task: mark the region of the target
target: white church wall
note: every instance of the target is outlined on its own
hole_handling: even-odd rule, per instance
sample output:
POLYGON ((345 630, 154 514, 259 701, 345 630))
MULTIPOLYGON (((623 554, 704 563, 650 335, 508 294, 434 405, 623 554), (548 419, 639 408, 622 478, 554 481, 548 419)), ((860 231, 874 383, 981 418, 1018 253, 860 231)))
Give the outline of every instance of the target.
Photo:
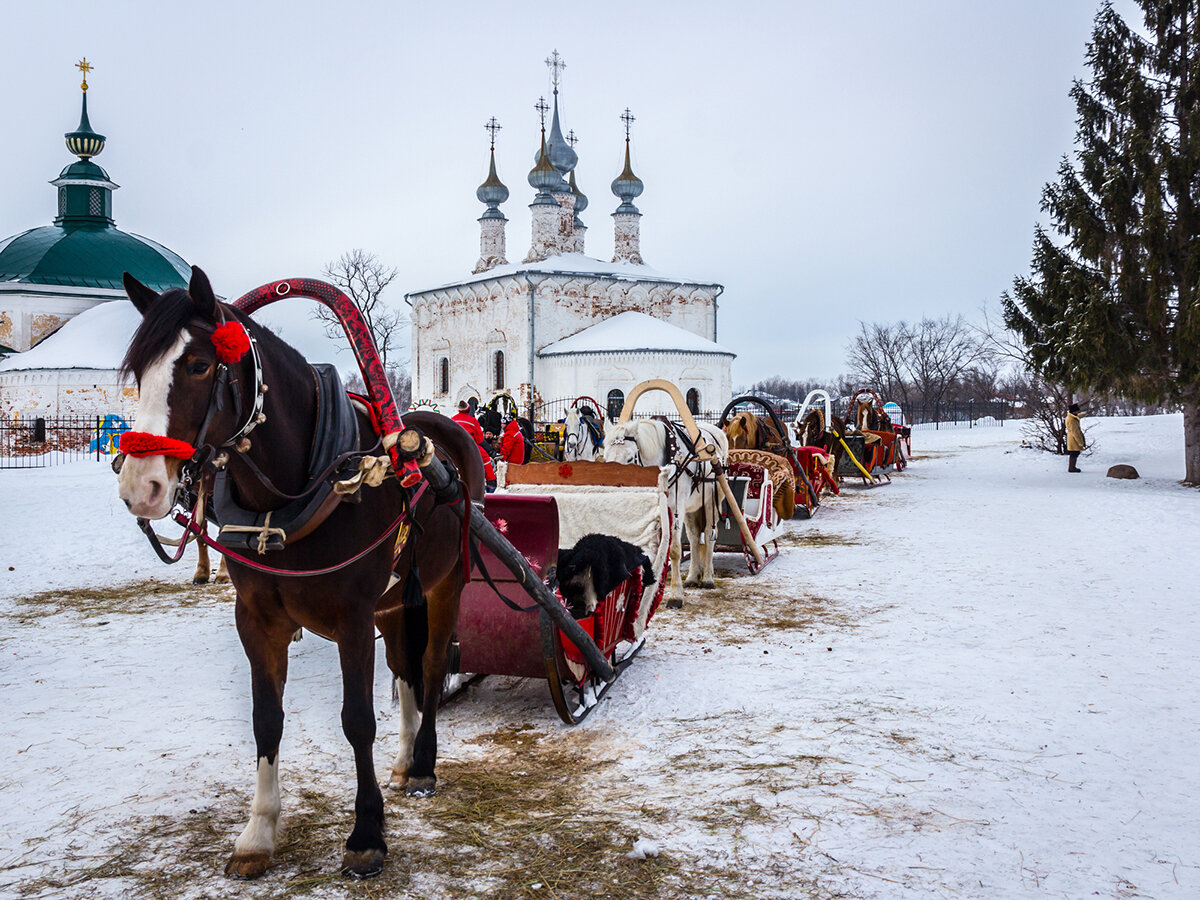
MULTIPOLYGON (((591 396, 604 405, 610 391, 619 390, 625 397, 637 383, 654 378, 665 379, 675 384, 685 395, 690 388, 699 391, 701 412, 719 413, 731 395, 731 358, 720 354, 690 353, 667 351, 638 351, 555 355, 540 359, 540 385, 545 400, 591 396)), ((656 413, 675 412, 675 407, 670 398, 662 392, 651 392, 638 401, 638 412, 656 413)))
POLYGON ((122 292, 96 289, 82 291, 78 288, 63 288, 55 286, 32 286, 23 284, 16 290, 0 285, 0 344, 22 353, 54 332, 74 316, 107 300, 125 296, 122 292))
POLYGON ((114 370, 76 369, 39 369, 0 372, 0 418, 78 416, 117 413, 131 421, 137 399, 136 386, 118 381, 114 370))

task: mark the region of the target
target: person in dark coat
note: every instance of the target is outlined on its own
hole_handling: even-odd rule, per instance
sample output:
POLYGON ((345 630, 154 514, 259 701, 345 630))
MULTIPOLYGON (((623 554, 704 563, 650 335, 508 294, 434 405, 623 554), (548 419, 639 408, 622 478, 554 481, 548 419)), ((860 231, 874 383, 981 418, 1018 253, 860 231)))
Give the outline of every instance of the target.
POLYGON ((467 401, 459 401, 458 406, 458 412, 451 418, 468 432, 477 444, 485 470, 485 488, 488 493, 495 491, 497 483, 496 476, 492 460, 484 445, 484 433, 478 421, 472 416, 467 401))

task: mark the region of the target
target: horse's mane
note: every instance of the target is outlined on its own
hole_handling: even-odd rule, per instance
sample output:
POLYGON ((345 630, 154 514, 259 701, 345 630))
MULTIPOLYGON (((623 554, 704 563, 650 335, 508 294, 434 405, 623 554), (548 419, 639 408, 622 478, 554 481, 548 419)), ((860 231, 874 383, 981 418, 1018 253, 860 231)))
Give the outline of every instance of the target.
MULTIPOLYGON (((188 291, 181 288, 170 288, 160 294, 147 310, 129 345, 119 370, 122 376, 132 375, 139 380, 147 367, 158 359, 173 345, 179 334, 193 319, 200 316, 188 291)), ((243 314, 227 306, 221 306, 227 319, 237 319, 262 344, 287 357, 293 365, 301 368, 306 364, 303 356, 271 331, 243 314)))

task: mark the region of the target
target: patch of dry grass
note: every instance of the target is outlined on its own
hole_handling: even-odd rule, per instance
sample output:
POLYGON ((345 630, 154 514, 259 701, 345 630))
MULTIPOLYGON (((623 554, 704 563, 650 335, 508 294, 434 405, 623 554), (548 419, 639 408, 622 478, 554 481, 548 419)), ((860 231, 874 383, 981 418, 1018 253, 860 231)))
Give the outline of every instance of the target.
POLYGON ((216 600, 233 600, 234 592, 230 585, 195 585, 180 582, 147 579, 108 586, 50 590, 17 598, 15 605, 7 617, 21 624, 31 624, 51 614, 71 613, 85 619, 101 619, 106 616, 157 613, 196 606, 216 600))
MULTIPOLYGON (((439 793, 423 801, 393 791, 386 794, 389 858, 382 876, 365 882, 354 882, 339 874, 341 849, 352 824, 353 785, 348 776, 341 793, 330 794, 309 783, 284 793, 284 833, 273 866, 258 883, 248 885, 226 880, 221 872, 248 809, 248 796, 232 791, 210 807, 173 819, 161 815, 121 822, 110 851, 91 859, 64 859, 57 872, 17 883, 18 897, 119 895, 137 900, 249 896, 259 900, 305 897, 422 898, 433 896, 535 900, 604 897, 673 900, 701 897, 749 900, 760 896, 743 871, 664 851, 651 858, 633 861, 625 856, 646 824, 676 821, 680 811, 660 808, 632 795, 615 768, 618 761, 600 746, 603 736, 580 730, 548 734, 523 724, 474 737, 482 752, 478 759, 445 759, 439 763, 439 793)), ((742 799, 700 811, 692 820, 707 831, 738 833, 745 825, 764 820, 768 813, 755 800, 742 799)), ((828 897, 815 885, 797 887, 797 896, 828 897)), ((762 778, 760 767, 748 765, 743 777, 762 778)))
POLYGON ((780 545, 786 547, 792 546, 799 547, 861 546, 863 542, 855 539, 839 535, 829 534, 816 531, 807 531, 793 530, 781 535, 778 539, 780 545))

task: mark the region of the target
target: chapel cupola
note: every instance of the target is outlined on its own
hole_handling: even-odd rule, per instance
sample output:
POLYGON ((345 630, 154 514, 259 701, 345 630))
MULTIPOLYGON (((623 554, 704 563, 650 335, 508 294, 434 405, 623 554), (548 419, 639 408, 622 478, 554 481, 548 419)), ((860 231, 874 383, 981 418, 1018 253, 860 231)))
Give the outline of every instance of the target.
POLYGON ((643 193, 644 183, 632 171, 630 153, 630 128, 635 119, 627 107, 620 118, 624 125, 626 134, 624 168, 611 185, 612 193, 622 201, 613 214, 614 224, 614 253, 613 262, 625 261, 637 264, 644 264, 640 252, 640 223, 641 213, 632 201, 643 193))
POLYGON ((113 225, 112 210, 112 191, 119 187, 109 177, 103 168, 92 162, 92 158, 103 151, 106 137, 94 131, 89 120, 87 106, 87 73, 94 68, 85 58, 76 65, 84 76, 81 84, 82 100, 80 123, 75 130, 64 135, 68 150, 79 157, 78 161, 67 166, 51 184, 58 188, 58 216, 54 221, 56 225, 77 226, 94 225, 98 226, 113 225))
POLYGON ((507 263, 505 256, 506 248, 505 228, 507 220, 498 206, 509 198, 509 190, 498 178, 495 163, 495 135, 502 128, 493 116, 485 126, 490 135, 490 156, 488 177, 477 189, 477 198, 488 207, 479 220, 481 228, 480 257, 473 271, 479 273, 507 263))
POLYGON ((545 129, 545 115, 549 108, 542 96, 535 106, 541 119, 541 147, 536 164, 528 176, 528 182, 537 192, 531 207, 531 246, 524 263, 535 262, 543 260, 558 253, 561 218, 561 208, 553 193, 563 181, 561 175, 551 162, 548 154, 545 129))

